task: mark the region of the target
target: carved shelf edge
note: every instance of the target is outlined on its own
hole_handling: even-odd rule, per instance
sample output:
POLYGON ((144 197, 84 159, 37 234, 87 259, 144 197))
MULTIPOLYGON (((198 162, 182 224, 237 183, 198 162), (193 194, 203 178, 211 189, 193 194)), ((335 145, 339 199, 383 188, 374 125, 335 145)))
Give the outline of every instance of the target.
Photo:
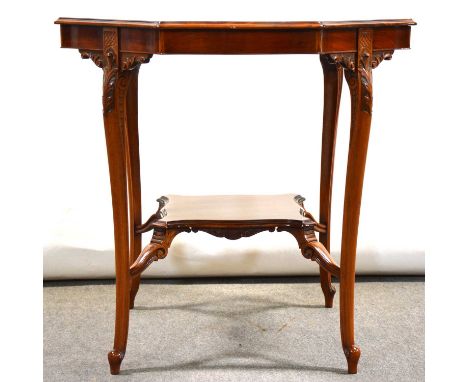
POLYGON ((203 231, 212 231, 214 236, 225 237, 220 235, 220 231, 224 228, 235 228, 235 224, 244 227, 248 226, 248 232, 252 233, 247 235, 238 237, 247 237, 259 232, 266 230, 271 230, 272 227, 288 225, 295 226, 300 225, 311 229, 316 232, 325 233, 327 229, 326 225, 319 223, 305 208, 303 203, 306 199, 300 195, 295 195, 294 200, 300 208, 299 214, 308 219, 300 221, 285 221, 288 219, 276 219, 281 222, 275 223, 275 219, 247 220, 234 221, 216 220, 197 221, 192 223, 184 222, 179 223, 168 221, 160 221, 168 215, 165 208, 169 201, 169 197, 163 196, 157 199, 158 205, 157 212, 150 216, 146 222, 134 228, 136 233, 145 233, 156 227, 163 227, 168 228, 173 227, 182 228, 185 232, 188 228, 192 232, 203 231), (254 233, 254 228, 258 227, 260 230, 260 226, 266 228, 254 233))
POLYGON ((310 213, 305 210, 303 203, 305 199, 298 194, 294 199, 300 207, 300 213, 309 220, 293 222, 281 221, 269 221, 259 222, 245 221, 241 222, 235 221, 231 222, 221 221, 201 221, 190 224, 185 222, 169 224, 165 221, 160 220, 168 215, 164 207, 170 202, 164 195, 157 200, 159 204, 157 212, 150 217, 145 223, 135 228, 136 233, 142 233, 153 230, 153 235, 150 243, 146 246, 130 268, 131 277, 141 273, 154 261, 165 258, 173 239, 181 232, 189 233, 202 231, 214 236, 231 240, 237 240, 244 237, 249 237, 262 232, 289 232, 296 240, 303 256, 307 259, 314 261, 333 275, 339 277, 340 269, 327 250, 316 238, 315 232, 326 232, 326 226, 317 222, 310 213))

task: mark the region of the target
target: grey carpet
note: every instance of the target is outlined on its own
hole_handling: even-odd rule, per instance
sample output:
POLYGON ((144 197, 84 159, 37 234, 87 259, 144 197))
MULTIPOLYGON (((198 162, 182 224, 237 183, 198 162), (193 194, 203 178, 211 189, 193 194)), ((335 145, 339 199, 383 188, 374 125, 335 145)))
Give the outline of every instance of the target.
POLYGON ((387 278, 359 278, 356 288, 356 339, 362 351, 358 374, 353 376, 346 374, 346 363, 340 344, 338 284, 334 309, 323 309, 323 296, 317 279, 305 278, 286 278, 209 280, 144 280, 137 296, 135 310, 131 311, 129 338, 126 356, 122 364, 121 376, 111 376, 108 369, 107 352, 111 349, 113 337, 114 301, 114 287, 111 282, 48 282, 44 284, 44 381, 237 381, 424 381, 424 278, 387 278))

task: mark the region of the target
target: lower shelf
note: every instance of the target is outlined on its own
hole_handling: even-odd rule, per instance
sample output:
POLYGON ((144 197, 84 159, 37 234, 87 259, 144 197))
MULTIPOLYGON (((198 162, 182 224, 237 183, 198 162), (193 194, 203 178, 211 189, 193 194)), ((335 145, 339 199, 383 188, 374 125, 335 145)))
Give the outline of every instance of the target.
POLYGON ((153 262, 166 257, 172 241, 176 235, 182 232, 195 232, 202 231, 218 237, 222 237, 232 240, 236 240, 243 237, 248 237, 263 231, 278 232, 287 231, 295 237, 303 256, 316 262, 322 267, 335 276, 339 277, 339 268, 330 255, 327 249, 317 240, 315 232, 326 232, 327 227, 316 221, 310 213, 305 210, 303 203, 305 199, 301 195, 289 194, 276 195, 190 196, 173 195, 163 196, 158 199, 159 205, 157 212, 150 217, 147 222, 136 228, 137 234, 153 230, 153 234, 150 244, 146 246, 130 268, 130 275, 137 276, 153 262))

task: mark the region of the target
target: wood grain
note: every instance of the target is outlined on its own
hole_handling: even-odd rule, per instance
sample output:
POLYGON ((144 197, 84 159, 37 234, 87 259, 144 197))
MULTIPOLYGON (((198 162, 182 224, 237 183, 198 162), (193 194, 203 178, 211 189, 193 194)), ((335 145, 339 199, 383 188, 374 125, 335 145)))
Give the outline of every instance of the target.
POLYGON ((100 19, 84 18, 73 18, 59 17, 54 24, 67 25, 77 25, 110 27, 126 27, 156 29, 306 29, 354 28, 375 27, 380 27, 416 25, 416 23, 411 19, 362 20, 348 21, 316 21, 274 22, 264 21, 260 22, 244 21, 241 22, 237 21, 147 21, 125 20, 100 19))
POLYGON ((391 20, 333 22, 308 21, 294 22, 173 22, 82 19, 60 18, 55 22, 61 26, 61 47, 91 50, 102 50, 102 28, 111 26, 119 28, 121 51, 154 54, 293 54, 347 52, 357 52, 357 34, 359 29, 365 27, 374 28, 374 49, 387 50, 409 48, 411 25, 416 25, 411 19, 391 20))
MULTIPOLYGON (((339 110, 341 95, 343 76, 342 67, 326 55, 321 55, 320 59, 322 66, 324 78, 324 97, 323 116, 322 139, 321 166, 320 189, 320 217, 319 221, 327 227, 327 231, 319 234, 320 241, 329 253, 330 251, 331 206, 332 198, 333 172, 334 166, 335 146, 337 131, 339 110)), ((331 274, 321 267, 320 274, 321 287, 325 297, 325 305, 328 309, 333 307, 333 299, 336 291, 331 282, 331 274)))
POLYGON ((351 100, 351 118, 350 137, 343 214, 342 243, 341 247, 340 302, 340 313, 341 335, 343 349, 348 362, 348 373, 353 374, 357 373, 357 366, 360 355, 360 348, 355 344, 354 333, 354 297, 356 253, 361 199, 370 130, 373 98, 372 89, 372 29, 363 29, 359 31, 358 42, 359 47, 356 56, 356 70, 345 69, 345 76, 350 90, 351 100))

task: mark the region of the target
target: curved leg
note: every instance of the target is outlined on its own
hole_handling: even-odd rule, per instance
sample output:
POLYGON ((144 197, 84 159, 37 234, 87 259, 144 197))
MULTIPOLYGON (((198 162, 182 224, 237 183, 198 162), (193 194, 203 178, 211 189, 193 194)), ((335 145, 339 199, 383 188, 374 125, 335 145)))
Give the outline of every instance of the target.
POLYGON ((132 154, 130 148, 135 142, 135 108, 136 76, 141 63, 148 62, 151 55, 144 55, 119 52, 119 43, 118 28, 103 28, 103 51, 94 51, 80 50, 82 58, 89 58, 99 67, 103 69, 103 113, 110 177, 113 210, 115 254, 116 290, 116 308, 114 344, 113 349, 108 355, 111 373, 118 374, 120 370, 120 366, 125 354, 128 334, 131 280, 129 271, 130 247, 133 252, 138 251, 139 239, 134 237, 135 226, 141 224, 138 217, 140 213, 139 188, 139 178, 134 177, 139 166, 135 161, 135 149, 139 150, 137 145, 132 154), (133 83, 130 97, 127 100, 129 85, 133 83), (130 208, 131 221, 129 223, 128 208, 130 208), (127 118, 128 114, 132 114, 128 122, 127 118), (128 195, 131 199, 128 205, 128 195))
POLYGON ((116 306, 115 333, 113 350, 107 354, 112 374, 119 374, 120 366, 125 354, 128 333, 129 311, 129 293, 130 279, 128 271, 129 261, 129 228, 127 212, 127 194, 125 148, 125 138, 123 132, 123 125, 121 105, 114 100, 125 97, 126 89, 121 86, 122 82, 118 75, 118 33, 116 28, 105 28, 104 33, 104 58, 106 62, 104 69, 104 84, 103 91, 104 121, 109 164, 114 220, 115 259, 116 279, 116 306))
MULTIPOLYGON (((320 59, 322 66, 324 77, 324 100, 323 119, 322 142, 321 165, 320 196, 320 223, 326 225, 327 229, 325 233, 320 233, 319 240, 330 253, 330 236, 331 224, 330 226, 333 174, 335 147, 338 118, 342 85, 343 72, 341 66, 332 60, 326 55, 320 55, 320 59)), ((320 278, 321 286, 325 299, 325 307, 329 308, 333 308, 333 299, 336 292, 334 287, 331 283, 331 274, 324 268, 320 266, 320 278)))
POLYGON ((331 280, 331 274, 327 270, 322 267, 320 267, 320 276, 321 288, 323 292, 325 299, 325 307, 328 308, 332 308, 333 306, 333 301, 336 290, 334 286, 332 285, 331 280))
POLYGON ((341 253, 340 294, 340 321, 342 345, 348 364, 348 373, 353 374, 357 373, 357 366, 361 351, 354 341, 354 304, 355 266, 358 230, 362 191, 371 121, 372 103, 372 68, 371 64, 372 52, 372 29, 361 29, 358 33, 358 51, 355 58, 355 67, 349 67, 345 69, 345 76, 350 89, 351 97, 351 124, 344 204, 341 253))
MULTIPOLYGON (((127 154, 127 164, 129 203, 130 231, 130 262, 132 263, 136 260, 142 249, 141 234, 136 231, 136 227, 141 226, 141 192, 140 171, 139 148, 138 123, 138 75, 139 69, 137 66, 133 71, 132 76, 128 86, 126 107, 127 109, 127 121, 126 130, 128 138, 127 154)), ((134 301, 140 285, 140 274, 131 279, 130 300, 130 309, 134 308, 134 301)))
POLYGON ((126 95, 126 87, 127 79, 120 75, 118 68, 119 64, 118 35, 117 28, 105 28, 103 32, 105 66, 104 64, 103 113, 109 164, 114 221, 115 259, 116 279, 116 302, 115 333, 113 350, 108 355, 111 374, 118 374, 120 370, 120 365, 124 357, 127 343, 129 316, 129 291, 130 287, 129 262, 129 226, 127 210, 127 191, 124 129, 125 119, 125 112, 122 103, 126 95))

